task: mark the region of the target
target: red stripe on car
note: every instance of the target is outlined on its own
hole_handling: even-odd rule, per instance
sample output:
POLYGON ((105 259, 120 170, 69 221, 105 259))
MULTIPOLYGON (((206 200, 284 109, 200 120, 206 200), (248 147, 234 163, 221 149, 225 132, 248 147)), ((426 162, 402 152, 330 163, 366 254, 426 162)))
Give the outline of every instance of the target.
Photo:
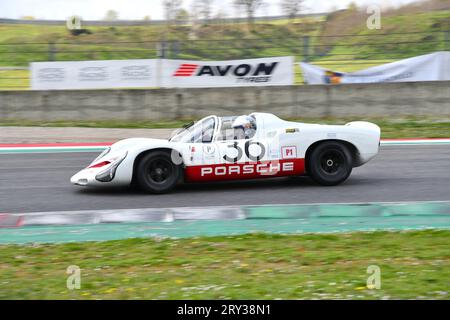
POLYGON ((105 166, 111 163, 110 161, 103 161, 101 162, 100 162, 96 164, 90 166, 87 168, 97 168, 105 166))

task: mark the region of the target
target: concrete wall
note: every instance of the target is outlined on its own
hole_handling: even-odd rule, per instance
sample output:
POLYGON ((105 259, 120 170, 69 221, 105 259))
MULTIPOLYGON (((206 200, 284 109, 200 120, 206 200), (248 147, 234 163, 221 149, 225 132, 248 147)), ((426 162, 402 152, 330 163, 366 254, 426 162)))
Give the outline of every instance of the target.
POLYGON ((181 89, 125 90, 81 90, 59 91, 0 91, 0 118, 5 119, 48 120, 158 120, 165 119, 198 118, 211 114, 223 115, 242 114, 256 111, 273 113, 281 117, 292 118, 333 116, 337 117, 352 116, 356 117, 427 116, 450 116, 450 81, 444 82, 431 82, 371 84, 296 86, 264 87, 181 89))

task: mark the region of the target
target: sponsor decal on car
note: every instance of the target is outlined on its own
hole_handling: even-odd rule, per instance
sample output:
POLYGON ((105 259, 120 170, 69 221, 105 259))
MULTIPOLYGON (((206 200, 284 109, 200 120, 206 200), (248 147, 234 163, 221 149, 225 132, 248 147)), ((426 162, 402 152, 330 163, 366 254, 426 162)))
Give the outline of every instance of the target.
POLYGON ((212 145, 207 145, 203 146, 203 151, 208 155, 214 155, 215 151, 215 147, 212 145))
POLYGON ((187 166, 185 169, 185 177, 187 181, 209 181, 241 179, 251 179, 260 177, 275 176, 300 175, 304 173, 304 159, 297 158, 295 159, 286 159, 267 161, 236 163, 227 163, 212 165, 187 166))
POLYGON ((297 156, 297 150, 296 146, 286 146, 281 148, 282 150, 282 158, 285 159, 289 159, 296 158, 297 156))

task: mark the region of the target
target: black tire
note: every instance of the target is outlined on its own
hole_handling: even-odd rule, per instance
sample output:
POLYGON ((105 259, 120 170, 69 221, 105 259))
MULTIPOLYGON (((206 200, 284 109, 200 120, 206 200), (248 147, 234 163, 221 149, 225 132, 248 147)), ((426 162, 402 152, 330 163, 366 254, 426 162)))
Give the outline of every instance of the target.
POLYGON ((332 186, 337 185, 343 182, 348 178, 352 171, 353 163, 352 155, 347 146, 340 142, 326 141, 315 147, 307 160, 308 162, 308 172, 313 179, 318 183, 325 186, 332 186))
POLYGON ((139 187, 146 192, 159 194, 168 192, 176 186, 182 174, 182 166, 173 163, 170 153, 163 151, 155 151, 147 154, 142 157, 136 167, 136 180, 139 187))

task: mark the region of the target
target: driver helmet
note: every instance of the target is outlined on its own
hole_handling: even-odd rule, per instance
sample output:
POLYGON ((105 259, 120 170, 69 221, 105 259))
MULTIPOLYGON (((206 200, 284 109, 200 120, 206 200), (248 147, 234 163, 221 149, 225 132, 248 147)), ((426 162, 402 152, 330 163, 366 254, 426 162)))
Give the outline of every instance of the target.
POLYGON ((246 115, 241 115, 243 116, 239 116, 233 121, 232 126, 234 128, 243 128, 244 130, 249 129, 257 130, 256 129, 256 122, 254 118, 250 116, 246 115))

